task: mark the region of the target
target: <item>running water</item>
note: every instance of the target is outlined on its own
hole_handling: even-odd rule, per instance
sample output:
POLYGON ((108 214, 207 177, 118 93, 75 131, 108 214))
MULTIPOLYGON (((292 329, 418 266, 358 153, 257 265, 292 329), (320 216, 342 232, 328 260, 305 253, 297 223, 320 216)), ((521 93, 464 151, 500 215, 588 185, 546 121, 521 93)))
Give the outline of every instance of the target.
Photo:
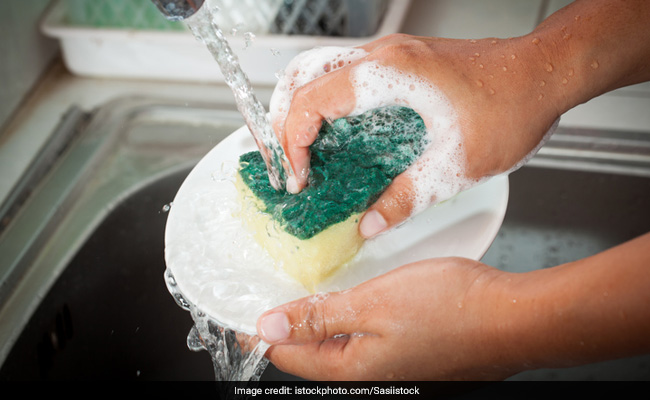
MULTIPOLYGON (((216 381, 224 383, 233 382, 254 382, 259 380, 269 361, 263 357, 269 345, 256 336, 251 336, 223 326, 209 317, 196 306, 187 301, 178 288, 175 279, 168 269, 165 273, 166 285, 178 305, 182 308, 190 312, 195 324, 187 337, 187 344, 190 350, 199 352, 205 350, 210 354, 213 364, 216 381)), ((233 393, 233 387, 222 387, 223 393, 227 395, 233 393)))
POLYGON ((271 126, 265 109, 254 93, 249 80, 247 76, 240 66, 238 58, 229 45, 223 33, 215 21, 215 13, 219 12, 218 7, 210 8, 207 4, 198 10, 194 16, 187 21, 188 26, 197 39, 204 43, 218 64, 227 84, 232 89, 239 112, 243 115, 246 124, 254 137, 266 163, 271 183, 276 190, 284 189, 286 180, 292 173, 288 160, 271 126))
MULTIPOLYGON (((283 150, 272 129, 264 107, 255 95, 247 76, 241 68, 237 57, 233 52, 222 32, 215 22, 214 13, 218 12, 218 8, 212 9, 206 5, 187 21, 188 26, 197 39, 203 42, 216 60, 227 83, 234 95, 239 112, 243 115, 245 121, 264 157, 272 184, 278 190, 283 189, 291 170, 283 150)), ((190 312, 195 323, 187 338, 187 346, 194 351, 206 350, 212 358, 216 380, 227 386, 229 382, 244 381, 258 381, 269 362, 264 355, 269 346, 254 335, 248 335, 223 326, 194 305, 188 302, 178 288, 172 273, 168 270, 165 274, 166 284, 178 305, 190 312)), ((231 387, 224 387, 222 391, 226 394, 232 393, 231 387)))

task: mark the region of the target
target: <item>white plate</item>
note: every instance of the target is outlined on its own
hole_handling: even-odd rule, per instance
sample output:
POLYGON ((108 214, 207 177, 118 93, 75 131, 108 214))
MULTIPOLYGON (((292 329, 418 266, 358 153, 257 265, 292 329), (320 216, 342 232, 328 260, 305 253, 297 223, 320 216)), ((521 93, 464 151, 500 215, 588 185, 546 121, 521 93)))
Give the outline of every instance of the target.
MULTIPOLYGON (((239 156, 243 153, 257 149, 248 128, 242 127, 217 145, 201 160, 188 176, 177 194, 170 211, 165 234, 167 268, 172 273, 183 297, 222 325, 249 334, 256 334, 256 320, 265 310, 308 295, 305 289, 282 271, 274 269, 271 260, 250 236, 234 213, 238 210, 237 192, 233 183, 239 156)), ((508 177, 496 177, 418 215, 399 227, 365 243, 355 260, 318 289, 323 292, 347 289, 402 265, 423 259, 447 256, 458 256, 479 260, 488 249, 501 226, 508 202, 508 177)))

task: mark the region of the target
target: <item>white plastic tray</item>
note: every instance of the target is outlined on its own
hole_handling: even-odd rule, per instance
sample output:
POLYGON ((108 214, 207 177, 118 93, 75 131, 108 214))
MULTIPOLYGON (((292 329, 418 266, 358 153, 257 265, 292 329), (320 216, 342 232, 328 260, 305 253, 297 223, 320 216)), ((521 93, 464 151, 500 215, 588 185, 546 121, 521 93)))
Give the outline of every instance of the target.
MULTIPOLYGON (((71 72, 79 75, 96 77, 209 82, 222 82, 223 78, 216 63, 203 44, 196 40, 189 31, 181 32, 111 29, 69 26, 65 22, 63 5, 58 1, 49 11, 42 22, 41 29, 46 35, 60 39, 64 61, 71 72)), ((276 73, 286 66, 300 52, 319 46, 353 46, 360 45, 399 31, 410 5, 410 0, 391 0, 385 15, 375 35, 357 38, 306 36, 258 35, 247 49, 241 34, 229 39, 232 49, 238 55, 241 65, 252 83, 273 85, 277 82, 276 73)))

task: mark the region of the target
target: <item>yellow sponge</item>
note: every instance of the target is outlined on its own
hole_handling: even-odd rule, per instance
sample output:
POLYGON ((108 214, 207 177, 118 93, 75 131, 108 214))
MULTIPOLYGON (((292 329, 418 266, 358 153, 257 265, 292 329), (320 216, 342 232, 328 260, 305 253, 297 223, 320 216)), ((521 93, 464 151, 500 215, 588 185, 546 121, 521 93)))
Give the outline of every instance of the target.
POLYGON ((336 270, 354 257, 364 242, 363 237, 357 232, 361 213, 354 214, 345 220, 329 227, 311 238, 301 239, 287 232, 270 214, 263 211, 263 202, 244 184, 240 175, 237 175, 236 185, 242 202, 241 216, 247 227, 253 234, 255 239, 269 254, 274 260, 276 267, 281 268, 311 292, 316 291, 317 285, 333 274, 336 270))
POLYGON ((365 240, 357 233, 360 216, 381 194, 397 175, 403 172, 424 150, 426 143, 426 128, 420 116, 411 109, 402 107, 387 107, 370 111, 357 116, 343 118, 324 124, 317 138, 310 147, 311 159, 308 186, 298 194, 276 191, 270 184, 265 164, 259 151, 243 154, 240 158, 240 169, 237 175, 237 187, 242 199, 242 217, 257 240, 275 260, 275 264, 313 292, 317 285, 354 257, 365 240))

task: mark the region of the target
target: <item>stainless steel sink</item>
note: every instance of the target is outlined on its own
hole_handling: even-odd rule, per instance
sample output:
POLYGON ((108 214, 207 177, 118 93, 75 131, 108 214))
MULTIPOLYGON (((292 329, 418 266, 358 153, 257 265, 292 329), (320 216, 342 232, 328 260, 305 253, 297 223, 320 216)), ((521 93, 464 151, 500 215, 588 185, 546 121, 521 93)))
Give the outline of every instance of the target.
MULTIPOLYGON (((164 285, 163 235, 166 217, 165 206, 171 202, 184 177, 205 153, 244 122, 233 106, 224 104, 192 104, 152 99, 127 98, 118 100, 89 113, 72 109, 53 136, 51 151, 46 151, 21 182, 9 204, 3 205, 0 238, 0 380, 53 379, 213 380, 213 372, 209 355, 189 351, 184 342, 192 324, 190 314, 178 307, 164 285)), ((647 201, 650 190, 650 165, 646 135, 562 129, 530 165, 511 175, 509 208, 501 231, 482 261, 501 269, 520 272, 547 267, 593 254, 650 230, 650 214, 647 201)), ((511 379, 650 379, 650 357, 644 356, 570 369, 533 371, 517 375, 511 379)), ((270 366, 261 379, 298 379, 281 373, 270 366)))
MULTIPOLYGON (((511 175, 509 206, 501 229, 482 261, 490 265, 512 272, 522 272, 551 267, 592 255, 650 231, 650 178, 646 177, 571 170, 525 167, 511 175)), ((519 380, 650 380, 650 356, 640 356, 573 368, 540 370, 525 372, 510 379, 519 380)))

